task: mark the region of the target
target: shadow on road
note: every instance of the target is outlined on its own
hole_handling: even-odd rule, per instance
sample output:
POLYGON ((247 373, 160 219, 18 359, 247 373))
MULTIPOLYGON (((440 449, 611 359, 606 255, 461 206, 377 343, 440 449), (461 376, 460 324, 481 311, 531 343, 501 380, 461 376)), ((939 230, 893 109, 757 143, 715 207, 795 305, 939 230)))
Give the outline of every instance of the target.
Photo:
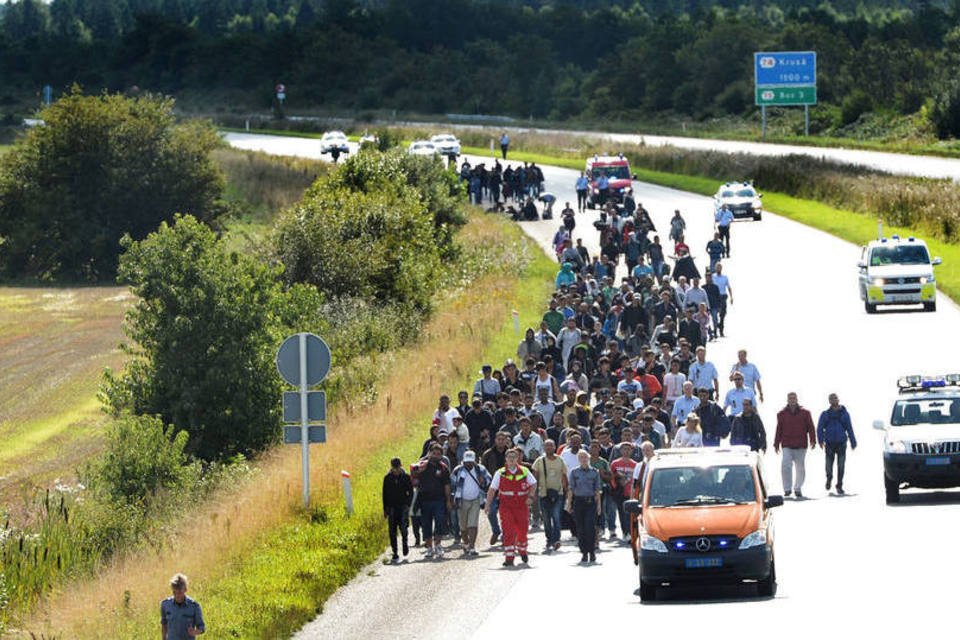
POLYGON ((899 503, 888 505, 895 508, 917 506, 953 504, 960 504, 960 491, 927 490, 920 493, 901 493, 899 503))
MULTIPOLYGON (((746 584, 727 586, 684 586, 660 588, 657 591, 657 599, 643 605, 711 604, 734 603, 755 601, 759 602, 772 600, 776 597, 766 596, 762 597, 757 594, 757 588, 754 584, 746 583, 746 584)), ((636 602, 640 604, 639 597, 636 602)))

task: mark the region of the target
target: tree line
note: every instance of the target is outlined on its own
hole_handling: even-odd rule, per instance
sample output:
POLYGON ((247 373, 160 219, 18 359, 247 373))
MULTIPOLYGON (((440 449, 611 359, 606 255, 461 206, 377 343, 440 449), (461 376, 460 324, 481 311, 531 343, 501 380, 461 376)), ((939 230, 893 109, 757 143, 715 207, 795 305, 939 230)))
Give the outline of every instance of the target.
MULTIPOLYGON (((21 0, 4 5, 0 34, 0 71, 10 87, 34 88, 46 83, 62 89, 77 81, 89 90, 123 91, 135 87, 166 93, 224 90, 249 94, 249 107, 269 106, 274 83, 287 84, 289 106, 353 109, 389 108, 426 113, 480 113, 556 119, 628 119, 666 113, 700 117, 749 113, 753 108, 752 52, 759 50, 816 50, 819 56, 819 100, 838 109, 830 113, 842 124, 874 109, 909 115, 947 101, 955 83, 952 72, 960 60, 960 2, 875 0, 871 2, 795 0, 785 2, 613 0, 601 3, 578 1, 452 0, 439 3, 428 0, 54 0, 21 0)), ((942 135, 955 133, 943 126, 942 135)))

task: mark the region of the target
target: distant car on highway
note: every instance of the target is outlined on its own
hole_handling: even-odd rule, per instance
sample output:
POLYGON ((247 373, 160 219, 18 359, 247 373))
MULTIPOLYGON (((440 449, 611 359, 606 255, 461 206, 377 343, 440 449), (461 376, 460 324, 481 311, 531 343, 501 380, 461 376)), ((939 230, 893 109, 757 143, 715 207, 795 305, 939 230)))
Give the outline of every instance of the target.
POLYGON ((344 153, 349 153, 349 145, 347 137, 342 131, 327 131, 321 138, 320 143, 321 153, 323 154, 336 152, 338 155, 344 153))
POLYGON ((428 140, 419 140, 411 143, 408 149, 408 153, 412 155, 423 156, 435 156, 440 153, 434 143, 428 140))
POLYGON ((598 184, 601 175, 605 175, 609 183, 606 202, 622 203, 625 190, 632 188, 632 180, 636 178, 631 172, 628 160, 621 154, 616 156, 603 156, 595 155, 587 159, 585 165, 585 175, 589 181, 590 187, 587 198, 587 206, 593 209, 597 207, 602 198, 598 184))
POLYGON ((659 450, 649 462, 638 500, 627 501, 623 507, 637 518, 638 536, 634 547, 639 566, 640 598, 644 601, 655 600, 659 587, 669 585, 755 582, 760 596, 773 597, 777 589, 771 508, 783 505, 783 496, 768 495, 759 454, 744 446, 659 450))
POLYGON ((758 193, 752 184, 748 182, 729 182, 720 186, 714 196, 714 208, 717 212, 725 203, 736 218, 751 218, 756 221, 762 220, 762 194, 758 193))
POLYGON ((894 404, 889 422, 878 420, 873 423, 873 427, 884 432, 883 455, 885 498, 887 504, 899 503, 901 489, 911 487, 932 489, 960 487, 960 373, 935 376, 909 375, 898 379, 898 397, 894 404))
POLYGON ((460 155, 461 151, 461 143, 456 137, 450 134, 439 134, 431 137, 431 141, 437 149, 439 153, 445 156, 450 156, 455 157, 460 155))
POLYGON ((892 305, 923 304, 925 311, 936 311, 936 286, 933 267, 942 263, 939 257, 931 258, 925 241, 912 237, 902 239, 894 234, 891 238, 880 238, 862 247, 859 265, 859 291, 867 313, 875 313, 878 305, 892 305))

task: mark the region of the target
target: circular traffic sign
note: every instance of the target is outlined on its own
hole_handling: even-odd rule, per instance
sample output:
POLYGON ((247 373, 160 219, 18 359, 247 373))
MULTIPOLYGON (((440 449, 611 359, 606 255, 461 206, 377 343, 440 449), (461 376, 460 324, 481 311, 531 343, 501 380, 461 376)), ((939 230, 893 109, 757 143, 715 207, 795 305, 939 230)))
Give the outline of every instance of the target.
POLYGON ((306 386, 312 386, 318 384, 325 379, 329 372, 331 364, 331 353, 327 344, 319 337, 309 332, 288 337, 282 344, 277 353, 276 364, 278 371, 283 379, 288 383, 295 386, 300 386, 301 382, 300 377, 301 364, 300 355, 300 338, 304 335, 306 343, 306 386))
POLYGON ((285 85, 283 84, 277 84, 275 88, 276 92, 279 93, 284 93, 285 91, 285 85))

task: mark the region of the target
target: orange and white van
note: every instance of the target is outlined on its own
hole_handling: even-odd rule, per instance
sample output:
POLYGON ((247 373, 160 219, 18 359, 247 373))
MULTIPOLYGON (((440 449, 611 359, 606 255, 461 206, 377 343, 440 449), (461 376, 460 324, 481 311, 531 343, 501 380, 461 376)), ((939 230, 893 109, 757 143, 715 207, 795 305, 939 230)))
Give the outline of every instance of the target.
POLYGON ((640 596, 643 601, 655 599, 658 588, 669 585, 756 582, 759 595, 771 597, 776 593, 776 576, 774 552, 774 534, 771 509, 783 504, 783 496, 768 495, 759 455, 745 447, 736 446, 727 448, 704 448, 660 451, 650 460, 637 500, 628 501, 624 506, 636 519, 638 534, 634 544, 635 556, 639 564, 640 596))

